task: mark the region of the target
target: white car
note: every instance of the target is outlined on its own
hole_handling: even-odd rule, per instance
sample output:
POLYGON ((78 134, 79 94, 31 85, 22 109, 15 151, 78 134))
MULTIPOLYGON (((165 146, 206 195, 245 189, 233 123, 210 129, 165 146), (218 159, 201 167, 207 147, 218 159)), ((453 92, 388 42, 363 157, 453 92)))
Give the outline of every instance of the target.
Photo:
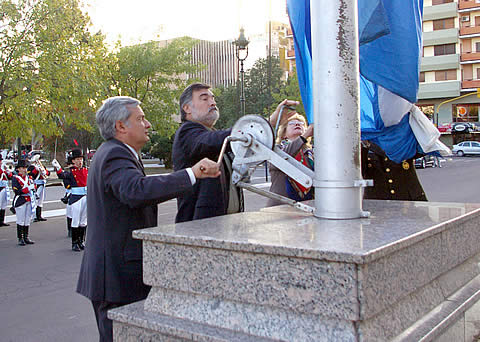
POLYGON ((459 156, 463 156, 469 154, 480 154, 480 143, 475 141, 465 141, 458 144, 454 145, 453 146, 452 151, 453 153, 458 155, 459 156))

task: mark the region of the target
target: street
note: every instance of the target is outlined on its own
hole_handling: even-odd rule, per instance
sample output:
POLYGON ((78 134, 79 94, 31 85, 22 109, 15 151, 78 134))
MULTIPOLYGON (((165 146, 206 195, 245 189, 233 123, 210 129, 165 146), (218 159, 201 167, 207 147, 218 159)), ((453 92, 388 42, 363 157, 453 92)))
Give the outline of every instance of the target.
MULTIPOLYGON (((15 218, 8 212, 7 221, 10 227, 0 227, 0 255, 1 259, 0 296, 0 341, 52 342, 57 341, 97 341, 98 337, 93 311, 89 301, 75 292, 76 284, 82 253, 71 252, 71 242, 67 237, 64 211, 65 205, 58 200, 64 195, 63 187, 58 186, 47 187, 47 198, 43 212, 48 221, 31 224, 30 237, 37 242, 33 245, 21 247, 17 245, 15 218)), ((435 202, 480 202, 478 169, 480 169, 480 157, 447 158, 442 168, 416 169, 429 200, 435 202)), ((176 211, 176 201, 172 200, 159 205, 159 224, 173 224, 176 211)), ((266 198, 245 191, 246 211, 257 211, 265 205, 266 198)), ((262 167, 253 174, 252 183, 265 189, 269 186, 265 178, 265 172, 262 167)))

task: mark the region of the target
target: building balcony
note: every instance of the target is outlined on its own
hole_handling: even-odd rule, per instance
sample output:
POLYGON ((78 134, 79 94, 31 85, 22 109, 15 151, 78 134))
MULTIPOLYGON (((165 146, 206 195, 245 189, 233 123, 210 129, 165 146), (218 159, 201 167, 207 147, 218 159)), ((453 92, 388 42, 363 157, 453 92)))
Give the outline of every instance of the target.
POLYGON ((445 44, 458 43, 458 28, 452 28, 450 29, 446 29, 434 31, 426 32, 423 33, 423 45, 428 46, 445 44))
POLYGON ((463 80, 461 84, 462 89, 476 88, 480 88, 480 80, 463 80))
POLYGON ((423 21, 427 21, 439 19, 443 19, 448 18, 457 17, 457 3, 452 2, 444 4, 432 6, 425 6, 423 13, 423 21))
POLYGON ((480 26, 467 26, 465 27, 461 27, 460 30, 460 36, 469 35, 480 34, 480 26))
POLYGON ((287 28, 286 35, 286 37, 293 37, 293 32, 291 28, 289 28, 291 27, 287 28))
POLYGON ((466 53, 462 53, 461 56, 461 61, 464 62, 471 61, 475 61, 480 60, 480 52, 468 52, 466 53))
POLYGON ((420 83, 419 85, 418 100, 426 99, 430 99, 449 98, 456 97, 460 95, 460 81, 438 81, 440 82, 420 83))
POLYGON ((421 61, 420 72, 442 70, 457 69, 459 68, 460 60, 460 54, 453 54, 451 55, 434 56, 428 57, 422 57, 421 61))
MULTIPOLYGON (((479 3, 475 0, 459 0, 458 5, 458 9, 460 10, 464 9, 468 9, 480 7, 480 3, 479 3)), ((450 3, 453 4, 455 3, 450 3)))

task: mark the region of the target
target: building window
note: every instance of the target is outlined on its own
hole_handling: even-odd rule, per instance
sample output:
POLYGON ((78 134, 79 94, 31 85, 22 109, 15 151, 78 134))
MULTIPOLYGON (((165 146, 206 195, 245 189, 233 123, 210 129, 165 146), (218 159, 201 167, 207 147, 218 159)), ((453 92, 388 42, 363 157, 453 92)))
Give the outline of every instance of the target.
POLYGON ((455 43, 451 44, 447 44, 439 45, 434 46, 434 56, 447 55, 456 53, 455 43))
POLYGON ((453 69, 449 70, 435 71, 435 80, 437 81, 456 80, 457 80, 457 71, 456 69, 453 69))
POLYGON ((446 3, 450 3, 454 1, 452 0, 432 0, 432 5, 438 5, 446 3))
POLYGON ((434 111, 434 105, 432 104, 417 104, 417 106, 429 119, 433 121, 434 111))
POLYGON ((447 19, 433 20, 433 30, 440 30, 453 28, 455 27, 454 22, 454 18, 449 18, 447 19))
POLYGON ((453 105, 452 107, 453 113, 452 111, 452 116, 453 122, 478 122, 479 120, 479 116, 478 116, 480 104, 476 103, 477 104, 465 104, 453 105))
MULTIPOLYGON (((425 82, 425 72, 420 72, 419 77, 419 82, 425 82)), ((479 68, 478 70, 480 70, 479 68)))

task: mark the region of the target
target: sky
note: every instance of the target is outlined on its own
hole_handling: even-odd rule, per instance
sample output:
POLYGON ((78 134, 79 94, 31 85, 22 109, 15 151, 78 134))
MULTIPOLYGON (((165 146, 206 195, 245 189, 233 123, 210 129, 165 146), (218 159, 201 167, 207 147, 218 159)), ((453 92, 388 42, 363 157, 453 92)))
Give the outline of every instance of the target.
POLYGON ((147 0, 84 0, 85 8, 91 19, 95 30, 100 29, 107 37, 107 41, 112 43, 120 38, 124 46, 152 40, 168 39, 187 35, 196 38, 215 41, 220 40, 232 40, 238 37, 240 26, 244 27, 247 38, 251 36, 265 32, 266 23, 270 15, 273 20, 288 22, 286 14, 286 0, 147 0))

